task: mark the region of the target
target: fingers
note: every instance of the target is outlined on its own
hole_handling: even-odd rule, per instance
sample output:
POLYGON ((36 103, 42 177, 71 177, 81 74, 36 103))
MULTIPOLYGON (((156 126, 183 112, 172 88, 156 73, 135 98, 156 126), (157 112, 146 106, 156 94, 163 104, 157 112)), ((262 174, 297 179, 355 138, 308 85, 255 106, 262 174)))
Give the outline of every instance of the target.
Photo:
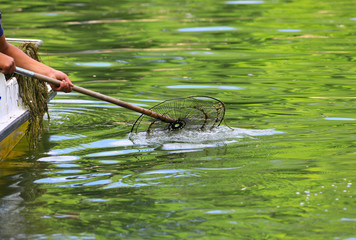
POLYGON ((62 89, 60 90, 67 93, 72 91, 72 86, 71 82, 69 82, 66 80, 62 80, 61 83, 60 88, 62 89))
POLYGON ((55 86, 51 84, 51 88, 55 91, 62 91, 68 93, 72 91, 73 84, 72 83, 65 80, 62 80, 59 86, 55 86))
POLYGON ((69 85, 69 86, 73 87, 74 85, 68 77, 66 74, 65 80, 69 85))
POLYGON ((67 93, 72 91, 73 86, 74 86, 71 81, 68 77, 67 75, 62 72, 58 71, 54 71, 52 75, 50 77, 60 80, 61 80, 60 85, 58 86, 51 85, 51 86, 54 91, 62 91, 67 93))
POLYGON ((16 69, 16 67, 14 59, 10 57, 7 57, 4 62, 2 58, 1 60, 2 60, 0 67, 0 71, 4 74, 12 74, 16 69))
POLYGON ((72 91, 72 87, 74 86, 68 77, 67 78, 61 81, 61 86, 59 86, 63 89, 60 91, 63 91, 67 93, 72 91))

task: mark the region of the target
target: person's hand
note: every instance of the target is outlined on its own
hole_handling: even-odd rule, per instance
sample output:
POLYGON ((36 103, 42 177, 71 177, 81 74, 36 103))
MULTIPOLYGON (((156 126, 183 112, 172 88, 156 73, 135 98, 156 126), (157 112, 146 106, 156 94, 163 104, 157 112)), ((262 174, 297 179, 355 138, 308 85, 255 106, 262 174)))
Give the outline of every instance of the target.
POLYGON ((60 71, 55 70, 48 74, 49 77, 54 78, 60 80, 61 80, 60 86, 55 86, 51 84, 50 83, 51 88, 55 91, 62 91, 67 93, 72 91, 72 87, 74 86, 71 81, 66 74, 60 71))
POLYGON ((13 58, 7 55, 0 53, 0 72, 4 74, 12 74, 16 69, 15 62, 13 58))

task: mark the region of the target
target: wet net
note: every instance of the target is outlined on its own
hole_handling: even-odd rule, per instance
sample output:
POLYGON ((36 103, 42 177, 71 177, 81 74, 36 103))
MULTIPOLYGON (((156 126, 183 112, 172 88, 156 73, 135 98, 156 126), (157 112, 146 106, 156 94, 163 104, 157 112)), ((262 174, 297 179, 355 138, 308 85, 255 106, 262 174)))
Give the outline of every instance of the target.
POLYGON ((156 105, 149 110, 168 116, 176 121, 168 123, 145 115, 141 115, 134 124, 131 130, 132 133, 146 132, 151 133, 159 131, 174 131, 182 129, 195 131, 198 130, 210 130, 220 125, 225 116, 225 107, 223 102, 215 98, 203 96, 192 96, 185 98, 180 98, 167 100, 156 105))

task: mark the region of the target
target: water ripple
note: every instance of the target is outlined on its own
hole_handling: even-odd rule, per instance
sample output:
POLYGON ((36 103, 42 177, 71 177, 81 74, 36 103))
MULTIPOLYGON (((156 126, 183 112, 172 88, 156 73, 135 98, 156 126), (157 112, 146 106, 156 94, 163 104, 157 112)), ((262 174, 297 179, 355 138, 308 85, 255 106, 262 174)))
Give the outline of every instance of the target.
POLYGON ((58 163, 62 162, 75 161, 79 159, 79 157, 77 156, 72 156, 66 155, 68 156, 52 156, 39 158, 37 161, 43 162, 47 162, 58 163))
POLYGON ((52 177, 45 178, 39 179, 33 182, 38 183, 57 184, 61 183, 74 182, 80 181, 93 179, 93 178, 111 175, 110 173, 92 173, 94 174, 75 175, 66 176, 52 177))
POLYGON ((178 89, 188 89, 205 88, 212 88, 216 89, 231 90, 239 90, 243 89, 242 87, 230 86, 224 86, 202 85, 173 85, 171 86, 167 86, 167 88, 178 89))
POLYGON ((199 170, 210 171, 222 171, 229 170, 240 169, 243 167, 232 167, 228 168, 195 168, 199 170))
POLYGON ((243 4, 263 4, 264 2, 265 1, 260 1, 254 0, 256 1, 250 0, 251 1, 245 0, 247 1, 227 1, 224 3, 229 4, 234 4, 238 5, 243 4))
MULTIPOLYGON (((133 187, 140 187, 153 186, 161 184, 165 181, 163 179, 173 178, 190 177, 192 176, 199 177, 199 174, 183 169, 161 169, 159 170, 152 170, 144 172, 137 174, 132 174, 126 175, 104 187, 104 189, 114 188, 133 187)), ((168 186, 167 181, 165 186, 168 186)))
POLYGON ((85 62, 87 63, 82 62, 73 63, 76 65, 81 66, 97 67, 108 67, 112 65, 111 63, 107 62, 85 62))
POLYGON ((128 150, 119 150, 111 151, 99 152, 91 154, 88 154, 87 157, 101 157, 114 156, 128 154, 133 153, 141 151, 137 149, 130 149, 128 150))
POLYGON ((237 30, 237 29, 233 27, 223 26, 212 26, 210 27, 199 27, 185 28, 181 28, 177 30, 180 32, 201 32, 218 31, 230 31, 237 30))
POLYGON ((278 29, 278 32, 291 32, 292 33, 297 32, 301 32, 301 30, 299 29, 278 29))
POLYGON ((356 119, 350 118, 336 117, 328 117, 324 119, 327 120, 333 120, 348 121, 352 121, 356 120, 356 119))
POLYGON ((125 146, 129 146, 133 145, 132 141, 131 141, 127 139, 104 139, 106 140, 101 140, 93 142, 86 144, 82 144, 82 147, 87 148, 85 149, 92 148, 97 148, 110 147, 125 146))

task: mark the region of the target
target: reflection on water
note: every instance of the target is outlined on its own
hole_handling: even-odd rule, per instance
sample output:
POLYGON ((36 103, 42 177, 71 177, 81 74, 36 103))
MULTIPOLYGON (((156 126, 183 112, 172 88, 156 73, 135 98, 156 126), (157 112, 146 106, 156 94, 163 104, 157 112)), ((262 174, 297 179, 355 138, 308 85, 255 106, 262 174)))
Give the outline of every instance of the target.
POLYGON ((299 29, 278 29, 279 32, 291 32, 289 33, 297 32, 301 32, 301 30, 299 29))
POLYGON ((218 89, 233 90, 238 90, 242 89, 241 87, 231 86, 216 86, 210 85, 212 86, 206 85, 176 85, 174 86, 167 86, 167 88, 178 88, 176 89, 183 88, 193 89, 198 88, 214 88, 218 89))
POLYGON ((98 62, 96 63, 73 63, 76 65, 81 66, 96 67, 109 67, 113 64, 109 63, 103 62, 98 62))
POLYGON ((340 117, 336 118, 324 118, 327 120, 340 120, 343 121, 341 120, 346 121, 351 121, 356 120, 356 119, 350 118, 345 118, 340 117))
POLYGON ((227 1, 224 3, 229 4, 262 4, 265 2, 263 1, 256 1, 253 0, 249 1, 227 1))
POLYGON ((74 161, 79 159, 79 157, 73 156, 50 156, 46 157, 43 157, 37 160, 37 161, 46 162, 61 162, 74 161))
POLYGON ((215 31, 230 31, 235 30, 237 29, 233 27, 221 26, 214 26, 212 27, 202 27, 184 28, 178 29, 178 31, 183 32, 198 32, 215 31))
POLYGON ((19 145, 8 160, 0 163, 0 239, 7 239, 212 239, 355 239, 354 181, 355 149, 355 46, 353 42, 356 9, 352 1, 298 1, 276 0, 254 1, 185 1, 121 1, 105 0, 100 2, 86 1, 69 2, 60 0, 54 4, 25 1, 2 3, 3 24, 9 37, 43 38, 45 45, 42 55, 45 62, 68 73, 75 84, 146 108, 151 107, 167 99, 195 95, 216 97, 226 104, 226 122, 216 129, 206 132, 183 131, 176 133, 163 132, 128 134, 139 114, 135 112, 76 93, 60 94, 49 105, 51 121, 38 149, 29 151, 25 142, 19 145))

